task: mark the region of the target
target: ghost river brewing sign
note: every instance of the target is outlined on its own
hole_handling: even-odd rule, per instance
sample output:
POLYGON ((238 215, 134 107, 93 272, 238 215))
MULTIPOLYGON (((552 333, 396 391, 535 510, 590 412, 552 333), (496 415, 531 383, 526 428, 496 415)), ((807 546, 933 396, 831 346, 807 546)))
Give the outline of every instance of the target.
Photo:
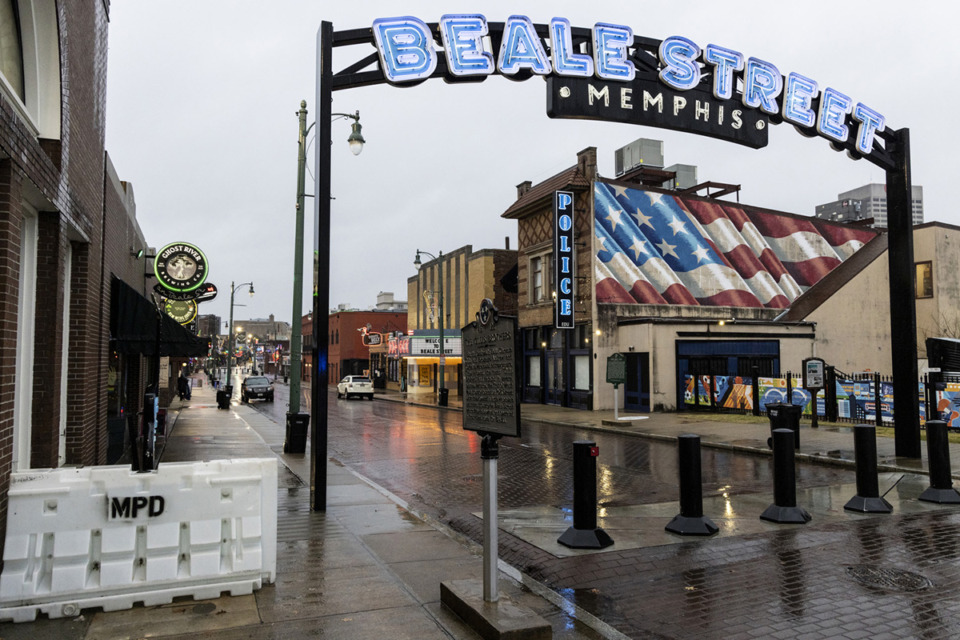
POLYGON ((500 316, 490 300, 486 298, 481 305, 476 321, 462 328, 464 396, 463 407, 463 421, 464 429, 478 432, 515 437, 520 435, 519 373, 517 321, 515 317, 500 316))

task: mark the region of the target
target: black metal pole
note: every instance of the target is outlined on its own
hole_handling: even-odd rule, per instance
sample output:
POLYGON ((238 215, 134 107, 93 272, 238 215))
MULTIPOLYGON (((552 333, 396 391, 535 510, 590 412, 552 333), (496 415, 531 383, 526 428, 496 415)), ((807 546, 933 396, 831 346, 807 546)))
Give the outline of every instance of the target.
POLYGON ((868 513, 892 513, 892 507, 879 493, 879 487, 877 473, 877 460, 876 427, 872 425, 857 425, 854 429, 854 440, 855 450, 857 495, 850 499, 843 508, 847 510, 868 513))
POLYGON ((311 431, 312 511, 326 511, 326 477, 328 410, 327 388, 328 384, 329 284, 330 243, 331 148, 333 24, 323 20, 318 32, 317 59, 317 137, 315 147, 316 158, 315 237, 316 264, 312 333, 311 431))
POLYGON ((919 415, 917 351, 917 330, 915 301, 914 260, 912 226, 912 181, 910 163, 909 129, 904 128, 894 132, 886 145, 897 167, 886 171, 887 212, 888 216, 888 266, 894 400, 895 451, 897 456, 920 459, 921 453, 919 415), (905 305, 896 301, 909 301, 905 305))
POLYGON ((796 524, 806 524, 812 517, 802 508, 797 506, 796 499, 796 482, 794 442, 794 432, 790 429, 775 429, 772 434, 774 487, 774 504, 770 505, 761 515, 761 519, 777 523, 796 524))
POLYGON ((929 475, 931 485, 920 496, 918 500, 943 504, 960 504, 960 494, 954 489, 951 474, 951 467, 947 424, 941 420, 931 420, 926 423, 926 429, 929 475))
POLYGON ((573 525, 557 539, 558 543, 573 548, 604 548, 613 544, 613 539, 601 528, 597 528, 597 506, 596 461, 598 450, 594 441, 574 441, 573 446, 573 490, 573 525))
POLYGON ((693 434, 683 434, 678 437, 678 459, 680 502, 680 514, 664 527, 669 532, 681 535, 711 535, 718 532, 718 527, 708 518, 703 516, 702 483, 702 470, 700 448, 700 436, 693 434))

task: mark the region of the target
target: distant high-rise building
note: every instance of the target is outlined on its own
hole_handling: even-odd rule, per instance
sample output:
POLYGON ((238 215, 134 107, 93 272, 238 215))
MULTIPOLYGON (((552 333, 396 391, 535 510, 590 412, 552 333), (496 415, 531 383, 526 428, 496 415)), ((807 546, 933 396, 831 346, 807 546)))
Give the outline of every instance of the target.
MULTIPOLYGON (((836 201, 815 206, 815 217, 837 222, 852 222, 873 218, 873 227, 887 227, 887 209, 886 186, 882 184, 870 184, 839 194, 836 201)), ((923 210, 923 186, 912 186, 912 221, 914 225, 923 223, 924 219, 923 210)))

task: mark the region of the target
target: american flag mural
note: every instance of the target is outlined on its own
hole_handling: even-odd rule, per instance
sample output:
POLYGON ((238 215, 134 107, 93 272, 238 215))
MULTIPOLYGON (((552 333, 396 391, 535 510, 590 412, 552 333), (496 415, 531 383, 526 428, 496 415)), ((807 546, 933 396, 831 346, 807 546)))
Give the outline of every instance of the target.
POLYGON ((594 224, 596 253, 594 262, 597 302, 785 308, 796 298, 879 233, 871 229, 765 212, 749 211, 733 203, 687 198, 595 182, 594 224))

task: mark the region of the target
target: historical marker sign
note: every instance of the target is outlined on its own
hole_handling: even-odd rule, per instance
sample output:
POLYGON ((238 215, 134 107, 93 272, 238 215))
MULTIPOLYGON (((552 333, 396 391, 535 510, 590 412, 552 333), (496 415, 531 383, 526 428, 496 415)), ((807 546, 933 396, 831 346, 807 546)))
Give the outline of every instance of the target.
POLYGON ((607 358, 606 377, 606 382, 617 385, 626 383, 626 361, 624 355, 619 353, 614 353, 607 358))
POLYGON ((490 300, 485 298, 477 315, 477 320, 463 327, 462 332, 464 395, 463 406, 463 424, 465 430, 515 437, 520 436, 519 351, 516 317, 500 316, 490 300))

